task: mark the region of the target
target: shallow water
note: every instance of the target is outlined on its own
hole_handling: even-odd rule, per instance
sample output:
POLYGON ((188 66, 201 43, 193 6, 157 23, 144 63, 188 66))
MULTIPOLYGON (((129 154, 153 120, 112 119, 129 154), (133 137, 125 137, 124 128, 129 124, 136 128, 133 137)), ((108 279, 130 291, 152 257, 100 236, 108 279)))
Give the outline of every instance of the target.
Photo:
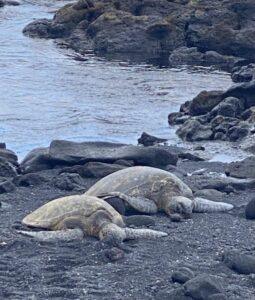
POLYGON ((175 141, 175 130, 168 127, 167 117, 170 112, 177 111, 182 102, 192 99, 200 90, 225 89, 232 84, 228 73, 205 70, 194 70, 161 68, 144 64, 137 65, 125 64, 119 61, 108 61, 88 55, 88 61, 77 61, 73 59, 74 52, 59 48, 52 40, 33 39, 23 36, 22 31, 25 25, 34 19, 46 17, 51 19, 53 11, 64 3, 59 1, 33 1, 36 3, 28 2, 23 2, 21 6, 0 8, 0 107, 0 130, 1 140, 7 143, 8 147, 16 151, 21 158, 31 149, 40 146, 46 146, 54 139, 67 139, 76 141, 93 140, 101 140, 134 143, 143 131, 175 141))

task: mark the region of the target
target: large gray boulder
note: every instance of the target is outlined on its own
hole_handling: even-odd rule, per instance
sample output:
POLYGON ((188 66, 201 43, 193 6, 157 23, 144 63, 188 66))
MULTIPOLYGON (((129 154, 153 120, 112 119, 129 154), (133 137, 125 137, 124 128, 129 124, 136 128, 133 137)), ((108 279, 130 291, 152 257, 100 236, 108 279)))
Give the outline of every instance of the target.
POLYGON ((25 174, 28 173, 38 172, 39 171, 49 169, 53 167, 51 164, 49 156, 49 148, 45 147, 44 148, 42 147, 43 148, 38 148, 34 149, 27 154, 20 164, 21 172, 25 174))
POLYGON ((201 115, 205 114, 211 111, 214 107, 220 103, 223 99, 222 94, 223 96, 223 91, 202 91, 191 101, 189 107, 189 111, 190 115, 194 116, 201 115))
POLYGON ((59 24, 47 19, 41 19, 33 21, 29 24, 23 29, 23 33, 30 36, 30 37, 51 38, 58 38, 63 37, 67 34, 68 30, 69 29, 65 28, 62 24, 59 24))
POLYGON ((251 156, 241 161, 233 162, 231 163, 227 166, 225 171, 228 176, 230 176, 238 178, 255 178, 255 157, 253 156, 251 156))
POLYGON ((236 118, 241 115, 241 114, 244 110, 244 101, 234 97, 228 97, 223 100, 215 107, 214 107, 210 113, 211 116, 214 116, 219 115, 227 117, 236 118))
MULTIPOLYGON (((24 159, 21 163, 21 169, 23 174, 36 172, 53 168, 57 166, 68 166, 83 165, 89 162, 96 162, 112 164, 119 160, 133 161, 135 165, 144 165, 158 167, 156 166, 176 165, 178 158, 178 154, 156 146, 148 147, 136 146, 116 143, 102 142, 82 142, 82 143, 60 140, 54 140, 48 148, 38 148, 31 151, 24 159)), ((85 172, 88 176, 92 176, 92 173, 98 177, 99 173, 104 174, 113 172, 114 170, 121 169, 123 166, 112 166, 110 169, 108 165, 98 164, 91 164, 78 169, 76 173, 85 172)))
POLYGON ((94 161, 100 162, 113 163, 117 160, 121 159, 134 161, 136 165, 158 166, 171 164, 175 165, 178 159, 177 155, 172 154, 161 147, 144 147, 122 144, 103 142, 84 142, 80 143, 60 140, 56 140, 51 143, 49 150, 49 154, 50 160, 56 163, 60 163, 72 165, 77 164, 83 164, 87 162, 94 161))
POLYGON ((182 126, 180 126, 176 132, 180 138, 181 137, 183 140, 190 141, 197 141, 210 140, 213 134, 213 132, 210 126, 204 125, 202 124, 198 121, 194 119, 189 119, 189 120, 185 122, 182 126))
POLYGON ((11 150, 4 148, 0 148, 0 158, 6 159, 8 162, 15 166, 18 166, 18 158, 16 154, 11 150))
POLYGON ((227 90, 224 94, 224 98, 231 96, 231 97, 235 97, 241 99, 243 99, 244 103, 245 109, 247 109, 253 106, 255 106, 255 96, 254 98, 255 90, 255 80, 251 80, 253 81, 241 83, 233 85, 232 87, 227 90))

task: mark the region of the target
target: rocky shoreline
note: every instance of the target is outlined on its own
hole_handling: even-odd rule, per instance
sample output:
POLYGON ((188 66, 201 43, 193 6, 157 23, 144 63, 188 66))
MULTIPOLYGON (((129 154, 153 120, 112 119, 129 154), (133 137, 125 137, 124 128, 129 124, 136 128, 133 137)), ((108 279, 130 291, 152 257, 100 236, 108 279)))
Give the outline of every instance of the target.
POLYGON ((0 245, 2 270, 0 275, 3 287, 0 294, 5 299, 41 299, 59 297, 63 299, 78 299, 82 297, 89 299, 247 299, 253 299, 255 290, 253 273, 255 272, 254 262, 255 256, 253 239, 254 227, 255 210, 252 202, 255 186, 254 157, 239 162, 228 164, 207 161, 182 148, 172 146, 156 145, 147 147, 97 142, 76 143, 65 141, 53 141, 48 148, 35 149, 19 164, 16 155, 2 144, 0 151, 1 165, 0 169, 1 175, 0 194, 1 204, 1 241, 0 245), (135 165, 152 165, 173 172, 191 187, 196 196, 233 204, 236 208, 229 213, 207 214, 194 214, 193 219, 178 223, 172 223, 163 213, 150 217, 149 228, 168 232, 169 236, 156 242, 143 240, 126 242, 133 249, 115 262, 115 252, 111 254, 98 247, 97 241, 91 238, 80 242, 56 243, 45 243, 32 240, 17 233, 17 229, 23 228, 20 222, 26 214, 52 199, 62 196, 84 192, 99 179, 113 172, 135 165), (248 213, 246 206, 251 201, 248 213))
MULTIPOLYGON (((240 79, 242 72, 247 72, 247 68, 242 68, 234 74, 240 73, 239 81, 244 81, 240 83, 235 84, 226 91, 203 91, 196 96, 193 100, 185 102, 181 107, 179 112, 169 114, 168 121, 170 125, 181 125, 176 132, 183 140, 191 141, 218 140, 231 141, 233 142, 240 141, 247 136, 254 136, 254 112, 255 104, 253 96, 255 91, 255 82, 252 76, 249 77, 250 82, 246 76, 243 80, 240 79)), ((248 72, 252 72, 252 67, 251 65, 248 72)))

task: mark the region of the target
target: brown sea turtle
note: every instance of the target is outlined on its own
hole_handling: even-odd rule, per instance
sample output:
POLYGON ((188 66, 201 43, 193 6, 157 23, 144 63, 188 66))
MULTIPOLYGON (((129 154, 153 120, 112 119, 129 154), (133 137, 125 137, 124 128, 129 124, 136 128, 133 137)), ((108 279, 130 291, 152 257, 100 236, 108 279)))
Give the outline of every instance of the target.
POLYGON ((178 214, 182 217, 190 217, 193 212, 218 212, 231 210, 233 205, 222 202, 216 202, 201 198, 194 198, 192 191, 184 182, 172 173, 156 168, 141 166, 135 166, 111 174, 101 179, 88 190, 85 194, 87 195, 101 197, 107 199, 106 197, 117 196, 125 201, 130 206, 139 212, 148 213, 155 213, 159 211, 163 211, 171 217, 172 216, 178 214))
POLYGON ((23 224, 32 227, 47 229, 52 231, 18 231, 21 233, 43 241, 66 240, 80 239, 84 236, 93 236, 98 238, 101 240, 107 240, 119 245, 124 239, 145 238, 154 238, 167 236, 166 233, 149 229, 140 229, 126 228, 122 217, 113 207, 103 200, 96 197, 84 195, 74 195, 56 199, 51 201, 40 207, 25 217, 22 221, 23 224))

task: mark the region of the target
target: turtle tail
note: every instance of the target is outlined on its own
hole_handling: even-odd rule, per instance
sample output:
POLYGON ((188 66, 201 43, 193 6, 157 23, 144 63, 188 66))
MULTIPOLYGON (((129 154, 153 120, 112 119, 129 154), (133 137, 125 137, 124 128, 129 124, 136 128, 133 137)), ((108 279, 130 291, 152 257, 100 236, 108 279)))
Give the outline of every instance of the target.
POLYGON ((39 241, 46 242, 65 241, 70 241, 82 239, 84 235, 81 229, 70 229, 66 230, 48 231, 34 231, 36 232, 30 231, 16 231, 19 233, 23 235, 31 237, 39 241))
POLYGON ((149 229, 139 229, 127 228, 122 229, 125 231, 126 239, 140 239, 138 238, 152 239, 157 238, 164 237, 168 236, 168 234, 164 232, 160 231, 157 231, 149 229))
POLYGON ((234 208, 235 207, 231 204, 226 203, 222 202, 217 202, 202 198, 198 198, 198 197, 194 199, 194 206, 193 211, 196 212, 200 213, 204 213, 209 212, 207 213, 214 212, 225 212, 230 210, 234 208))

